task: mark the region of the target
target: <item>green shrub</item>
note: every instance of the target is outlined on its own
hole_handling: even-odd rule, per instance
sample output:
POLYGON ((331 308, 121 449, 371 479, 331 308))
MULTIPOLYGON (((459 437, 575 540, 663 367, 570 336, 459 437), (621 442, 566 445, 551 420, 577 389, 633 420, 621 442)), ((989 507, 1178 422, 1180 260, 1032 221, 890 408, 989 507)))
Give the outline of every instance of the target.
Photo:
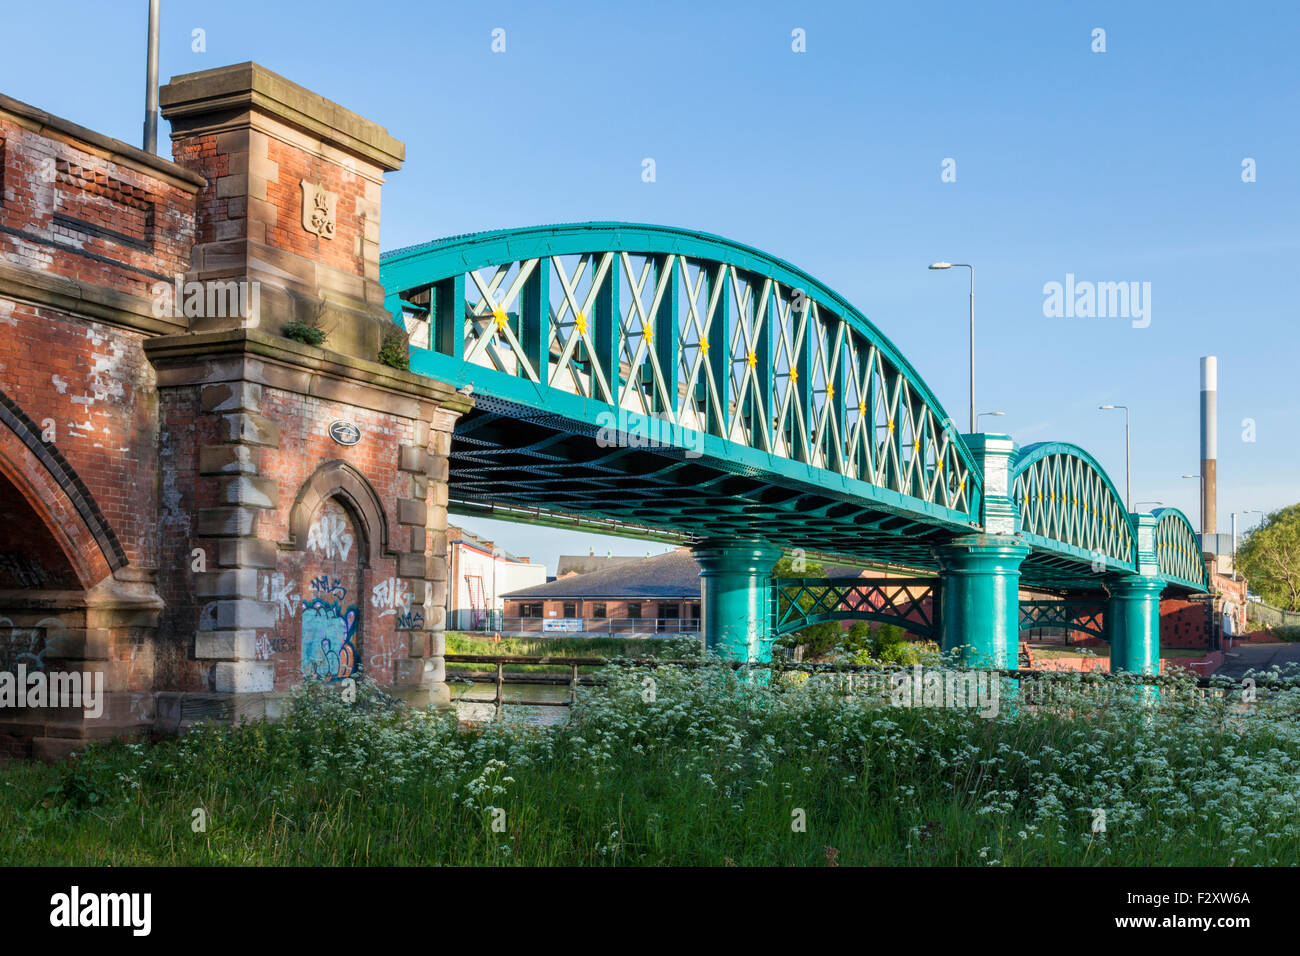
POLYGON ((317 347, 321 346, 329 334, 321 325, 318 317, 314 317, 304 320, 295 320, 285 325, 282 332, 287 338, 317 347))
POLYGON ((380 363, 399 370, 409 370, 408 336, 400 330, 393 328, 385 333, 378 357, 380 363))

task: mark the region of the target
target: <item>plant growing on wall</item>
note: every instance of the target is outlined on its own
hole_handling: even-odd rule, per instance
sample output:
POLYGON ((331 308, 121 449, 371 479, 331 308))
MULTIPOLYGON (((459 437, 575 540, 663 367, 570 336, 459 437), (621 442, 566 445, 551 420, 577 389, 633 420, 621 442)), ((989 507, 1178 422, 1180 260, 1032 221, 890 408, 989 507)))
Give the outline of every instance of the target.
POLYGON ((323 344, 330 331, 323 327, 320 316, 322 312, 318 309, 312 316, 302 319, 296 319, 286 324, 282 330, 285 337, 313 346, 318 347, 323 344))
POLYGON ((385 333, 378 358, 381 363, 399 370, 409 370, 408 336, 402 331, 394 327, 394 328, 385 333))

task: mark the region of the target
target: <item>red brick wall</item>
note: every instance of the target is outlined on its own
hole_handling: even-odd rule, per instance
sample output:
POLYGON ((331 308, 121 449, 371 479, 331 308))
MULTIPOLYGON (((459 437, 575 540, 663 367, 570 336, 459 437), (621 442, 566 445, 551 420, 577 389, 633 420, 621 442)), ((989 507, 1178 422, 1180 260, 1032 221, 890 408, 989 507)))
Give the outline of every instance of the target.
POLYGON ((166 388, 159 393, 162 440, 159 458, 159 511, 157 517, 160 554, 158 590, 165 603, 159 622, 156 667, 159 687, 190 691, 211 689, 211 665, 194 659, 194 637, 203 600, 195 595, 194 548, 203 548, 203 567, 214 570, 219 559, 212 541, 197 539, 198 513, 217 504, 216 483, 199 478, 198 449, 218 442, 220 420, 200 409, 200 388, 166 388))
POLYGON ((359 249, 365 218, 356 212, 358 199, 364 198, 365 180, 332 162, 308 154, 271 138, 268 151, 269 159, 278 165, 276 181, 267 185, 267 199, 276 209, 276 225, 267 227, 267 243, 346 272, 361 275, 365 271, 359 249), (325 239, 306 231, 302 225, 303 203, 301 185, 303 180, 318 184, 337 195, 336 232, 332 238, 325 239))
POLYGON ((143 335, 46 309, 39 309, 0 296, 0 387, 42 430, 47 420, 54 421, 53 445, 61 452, 89 489, 119 540, 130 564, 146 568, 157 567, 154 515, 156 507, 157 415, 154 370, 142 350, 143 335))
MULTIPOLYGON (((398 498, 409 497, 410 476, 398 470, 399 445, 416 443, 416 424, 413 420, 267 387, 262 393, 261 414, 280 425, 280 447, 262 449, 260 475, 278 482, 278 508, 260 513, 258 536, 283 542, 289 535, 290 513, 302 487, 321 463, 341 459, 356 468, 368 481, 381 501, 387 517, 390 547, 396 549, 405 531, 397 525, 398 498), (327 435, 330 422, 345 418, 359 426, 365 439, 354 446, 341 446, 327 435)), ((422 613, 422 602, 410 599, 408 586, 398 579, 396 556, 384 556, 365 569, 351 568, 344 562, 331 563, 327 554, 307 541, 297 541, 298 551, 282 553, 276 572, 261 572, 259 584, 268 589, 263 600, 274 600, 277 594, 287 595, 272 641, 271 658, 276 664, 276 690, 286 689, 302 680, 299 671, 302 608, 316 596, 310 582, 322 572, 342 581, 347 594, 340 597, 344 610, 354 605, 359 613, 357 660, 366 675, 386 684, 393 681, 393 660, 407 656, 409 635, 399 628, 399 613, 408 610, 422 613)), ((363 546, 358 528, 349 530, 355 541, 347 558, 354 559, 363 546)))
MULTIPOLYGON (((242 238, 247 236, 246 223, 247 196, 220 196, 217 189, 205 189, 198 198, 197 213, 196 242, 204 243, 214 241, 216 224, 231 221, 240 221, 244 227, 236 230, 236 235, 225 238, 242 238)), ((231 173, 228 155, 217 152, 216 137, 209 134, 172 143, 173 158, 176 163, 202 176, 211 184, 231 173)))
POLYGON ((1202 648, 1207 649, 1211 646, 1210 609, 1208 602, 1176 599, 1165 599, 1160 602, 1160 642, 1162 648, 1202 648))
POLYGON ((3 201, 0 206, 0 261, 145 297, 157 280, 169 282, 188 269, 194 226, 194 193, 127 165, 114 163, 76 145, 31 131, 0 113, 0 137, 4 156, 3 201))

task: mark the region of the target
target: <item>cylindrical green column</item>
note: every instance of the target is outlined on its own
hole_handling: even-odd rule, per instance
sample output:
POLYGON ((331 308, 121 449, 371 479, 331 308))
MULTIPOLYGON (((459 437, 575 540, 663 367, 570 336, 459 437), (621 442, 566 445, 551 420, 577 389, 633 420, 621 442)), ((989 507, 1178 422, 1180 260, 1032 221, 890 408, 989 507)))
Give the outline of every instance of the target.
POLYGON ((1018 593, 1021 564, 1030 549, 1008 536, 970 534, 933 549, 940 566, 941 591, 940 608, 941 649, 946 653, 957 651, 959 662, 966 666, 1000 669, 1018 668, 1019 644, 1019 616, 1018 593))
POLYGON ((783 550, 759 539, 708 539, 693 547, 692 552, 701 566, 701 621, 707 648, 725 660, 770 662, 772 644, 770 594, 772 569, 783 550))
POLYGON ((1165 585, 1158 577, 1132 576, 1112 586, 1105 612, 1105 628, 1110 637, 1111 673, 1127 672, 1153 675, 1159 673, 1159 596, 1165 585))

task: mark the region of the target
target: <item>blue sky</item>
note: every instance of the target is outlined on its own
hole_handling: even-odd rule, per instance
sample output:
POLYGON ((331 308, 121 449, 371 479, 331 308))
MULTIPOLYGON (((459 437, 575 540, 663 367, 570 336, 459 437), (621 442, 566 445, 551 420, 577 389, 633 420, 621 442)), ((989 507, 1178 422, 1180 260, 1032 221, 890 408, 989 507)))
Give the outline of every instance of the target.
MULTIPOLYGON (((1198 483, 1179 476, 1198 471, 1198 357, 1216 353, 1220 367, 1219 530, 1228 531, 1230 510, 1277 508, 1300 500, 1300 303, 1300 192, 1293 163, 1300 150, 1300 59, 1294 55, 1300 8, 1287 3, 685 3, 318 3, 163 2, 161 77, 252 59, 379 122, 407 144, 407 164, 384 188, 383 247, 486 228, 593 219, 659 222, 722 234, 788 259, 844 294, 899 346, 959 423, 967 408, 966 273, 927 271, 933 259, 973 262, 977 269, 977 409, 1006 412, 991 422, 1020 441, 1067 440, 1091 450, 1123 487, 1123 416, 1095 408, 1113 401, 1133 408, 1133 499, 1178 506, 1198 522, 1198 483), (1069 273, 1081 280, 1150 282, 1150 326, 1139 329, 1123 318, 1046 318, 1043 287, 1069 273), (491 52, 493 29, 505 29, 506 52, 491 52), (205 30, 206 53, 191 51, 193 29, 205 30), (1257 182, 1241 181, 1246 157, 1256 160, 1257 182), (795 28, 806 31, 806 53, 790 49, 795 28), (956 182, 941 182, 941 163, 956 162, 956 182), (656 182, 640 178, 646 157, 656 160, 656 182), (1105 29, 1106 53, 1092 52, 1095 28, 1105 29), (1255 420, 1256 441, 1241 441, 1246 418, 1255 420)), ((115 1, 9 7, 0 92, 136 144, 140 142, 146 3, 115 1)), ((558 552, 661 550, 659 546, 469 520, 464 522, 514 551, 553 561, 558 552)))

